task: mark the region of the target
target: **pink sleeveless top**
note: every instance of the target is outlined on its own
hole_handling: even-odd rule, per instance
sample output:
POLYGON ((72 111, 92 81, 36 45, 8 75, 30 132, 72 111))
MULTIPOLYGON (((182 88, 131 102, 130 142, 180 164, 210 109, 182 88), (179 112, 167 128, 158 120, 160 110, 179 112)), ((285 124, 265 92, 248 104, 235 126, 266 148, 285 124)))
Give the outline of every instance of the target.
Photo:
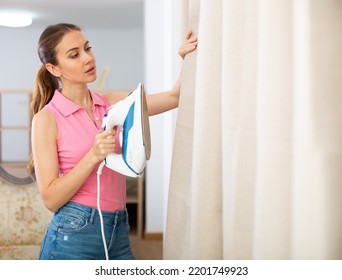
MULTIPOLYGON (((90 118, 84 108, 74 103, 62 95, 60 91, 56 90, 52 99, 44 108, 50 112, 55 118, 58 130, 58 135, 57 148, 59 163, 59 170, 60 176, 67 174, 86 154, 93 145, 96 134, 102 131, 102 118, 108 111, 109 103, 105 97, 90 91, 93 102, 94 117, 96 118, 96 126, 90 118)), ((100 177, 101 185, 100 202, 101 210, 111 212, 125 209, 126 205, 126 177, 104 166, 100 177)), ((97 172, 100 162, 94 169, 83 185, 71 200, 71 201, 85 205, 93 208, 97 208, 97 172)))

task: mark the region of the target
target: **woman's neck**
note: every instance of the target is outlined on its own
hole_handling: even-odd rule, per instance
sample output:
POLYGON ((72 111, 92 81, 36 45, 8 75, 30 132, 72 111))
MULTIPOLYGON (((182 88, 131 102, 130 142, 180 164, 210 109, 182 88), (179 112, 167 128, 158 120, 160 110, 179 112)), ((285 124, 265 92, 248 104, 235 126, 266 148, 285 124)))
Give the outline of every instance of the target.
POLYGON ((79 86, 81 85, 76 85, 78 86, 71 86, 67 87, 65 86, 61 89, 61 93, 67 98, 74 103, 79 105, 82 107, 87 108, 92 106, 92 102, 91 95, 90 95, 88 87, 85 85, 79 86))

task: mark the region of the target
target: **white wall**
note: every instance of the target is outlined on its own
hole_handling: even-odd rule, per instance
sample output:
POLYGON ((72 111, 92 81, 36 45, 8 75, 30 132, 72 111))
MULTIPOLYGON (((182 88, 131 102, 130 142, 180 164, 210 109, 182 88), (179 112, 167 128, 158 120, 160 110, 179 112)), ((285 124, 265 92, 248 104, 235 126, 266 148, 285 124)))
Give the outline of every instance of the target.
MULTIPOLYGON (((178 77, 179 65, 179 58, 177 52, 179 43, 177 29, 173 14, 175 10, 175 1, 169 0, 145 0, 145 14, 144 18, 145 44, 145 87, 148 93, 152 93, 164 91, 170 89, 178 77)), ((160 115, 151 117, 150 119, 152 150, 151 157, 146 170, 146 211, 145 233, 159 233, 164 232, 165 224, 168 190, 171 166, 173 142, 174 131, 177 109, 160 115)))
POLYGON ((40 64, 36 49, 38 39, 40 30, 34 30, 26 28, 24 29, 13 29, 2 27, 1 26, 0 31, 1 44, 0 45, 0 89, 31 89, 33 85, 35 74, 40 64))
POLYGON ((84 30, 84 31, 92 46, 97 59, 98 78, 105 64, 110 66, 110 73, 106 84, 106 88, 111 89, 135 89, 137 85, 141 82, 144 77, 144 37, 143 26, 139 29, 109 30, 84 30))

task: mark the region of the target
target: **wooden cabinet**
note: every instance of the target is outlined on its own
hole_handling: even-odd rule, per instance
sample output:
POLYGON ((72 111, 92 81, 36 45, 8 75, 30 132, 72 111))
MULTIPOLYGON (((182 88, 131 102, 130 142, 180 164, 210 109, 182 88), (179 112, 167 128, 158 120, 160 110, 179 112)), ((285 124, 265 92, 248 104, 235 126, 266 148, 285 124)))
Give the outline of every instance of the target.
POLYGON ((144 227, 143 229, 144 217, 144 176, 136 178, 126 177, 127 191, 127 206, 130 220, 130 224, 136 226, 133 229, 131 225, 131 230, 134 235, 135 231, 138 238, 143 238, 143 233, 144 227), (135 221, 131 220, 135 218, 135 221))

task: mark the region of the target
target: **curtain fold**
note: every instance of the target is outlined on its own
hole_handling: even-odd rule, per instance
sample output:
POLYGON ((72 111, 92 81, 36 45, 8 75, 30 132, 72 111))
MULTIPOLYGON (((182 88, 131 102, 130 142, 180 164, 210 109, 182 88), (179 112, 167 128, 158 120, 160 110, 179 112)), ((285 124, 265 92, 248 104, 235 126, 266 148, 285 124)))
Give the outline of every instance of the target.
POLYGON ((164 249, 164 259, 342 259, 342 114, 340 108, 342 96, 342 80, 340 76, 342 65, 342 2, 338 0, 260 0, 256 1, 204 0, 182 0, 182 33, 189 29, 193 30, 199 41, 198 50, 185 58, 183 69, 181 96, 178 112, 170 183, 164 249))
POLYGON ((239 1, 239 5, 232 1, 223 1, 223 31, 222 35, 223 41, 222 64, 222 102, 221 106, 222 114, 222 163, 216 163, 222 166, 222 181, 220 186, 223 190, 222 202, 223 206, 222 218, 223 226, 223 258, 228 259, 252 258, 253 250, 254 201, 256 173, 256 106, 257 98, 256 94, 257 80, 257 52, 258 48, 257 27, 258 16, 257 11, 257 3, 251 0, 249 4, 245 1, 239 1))

